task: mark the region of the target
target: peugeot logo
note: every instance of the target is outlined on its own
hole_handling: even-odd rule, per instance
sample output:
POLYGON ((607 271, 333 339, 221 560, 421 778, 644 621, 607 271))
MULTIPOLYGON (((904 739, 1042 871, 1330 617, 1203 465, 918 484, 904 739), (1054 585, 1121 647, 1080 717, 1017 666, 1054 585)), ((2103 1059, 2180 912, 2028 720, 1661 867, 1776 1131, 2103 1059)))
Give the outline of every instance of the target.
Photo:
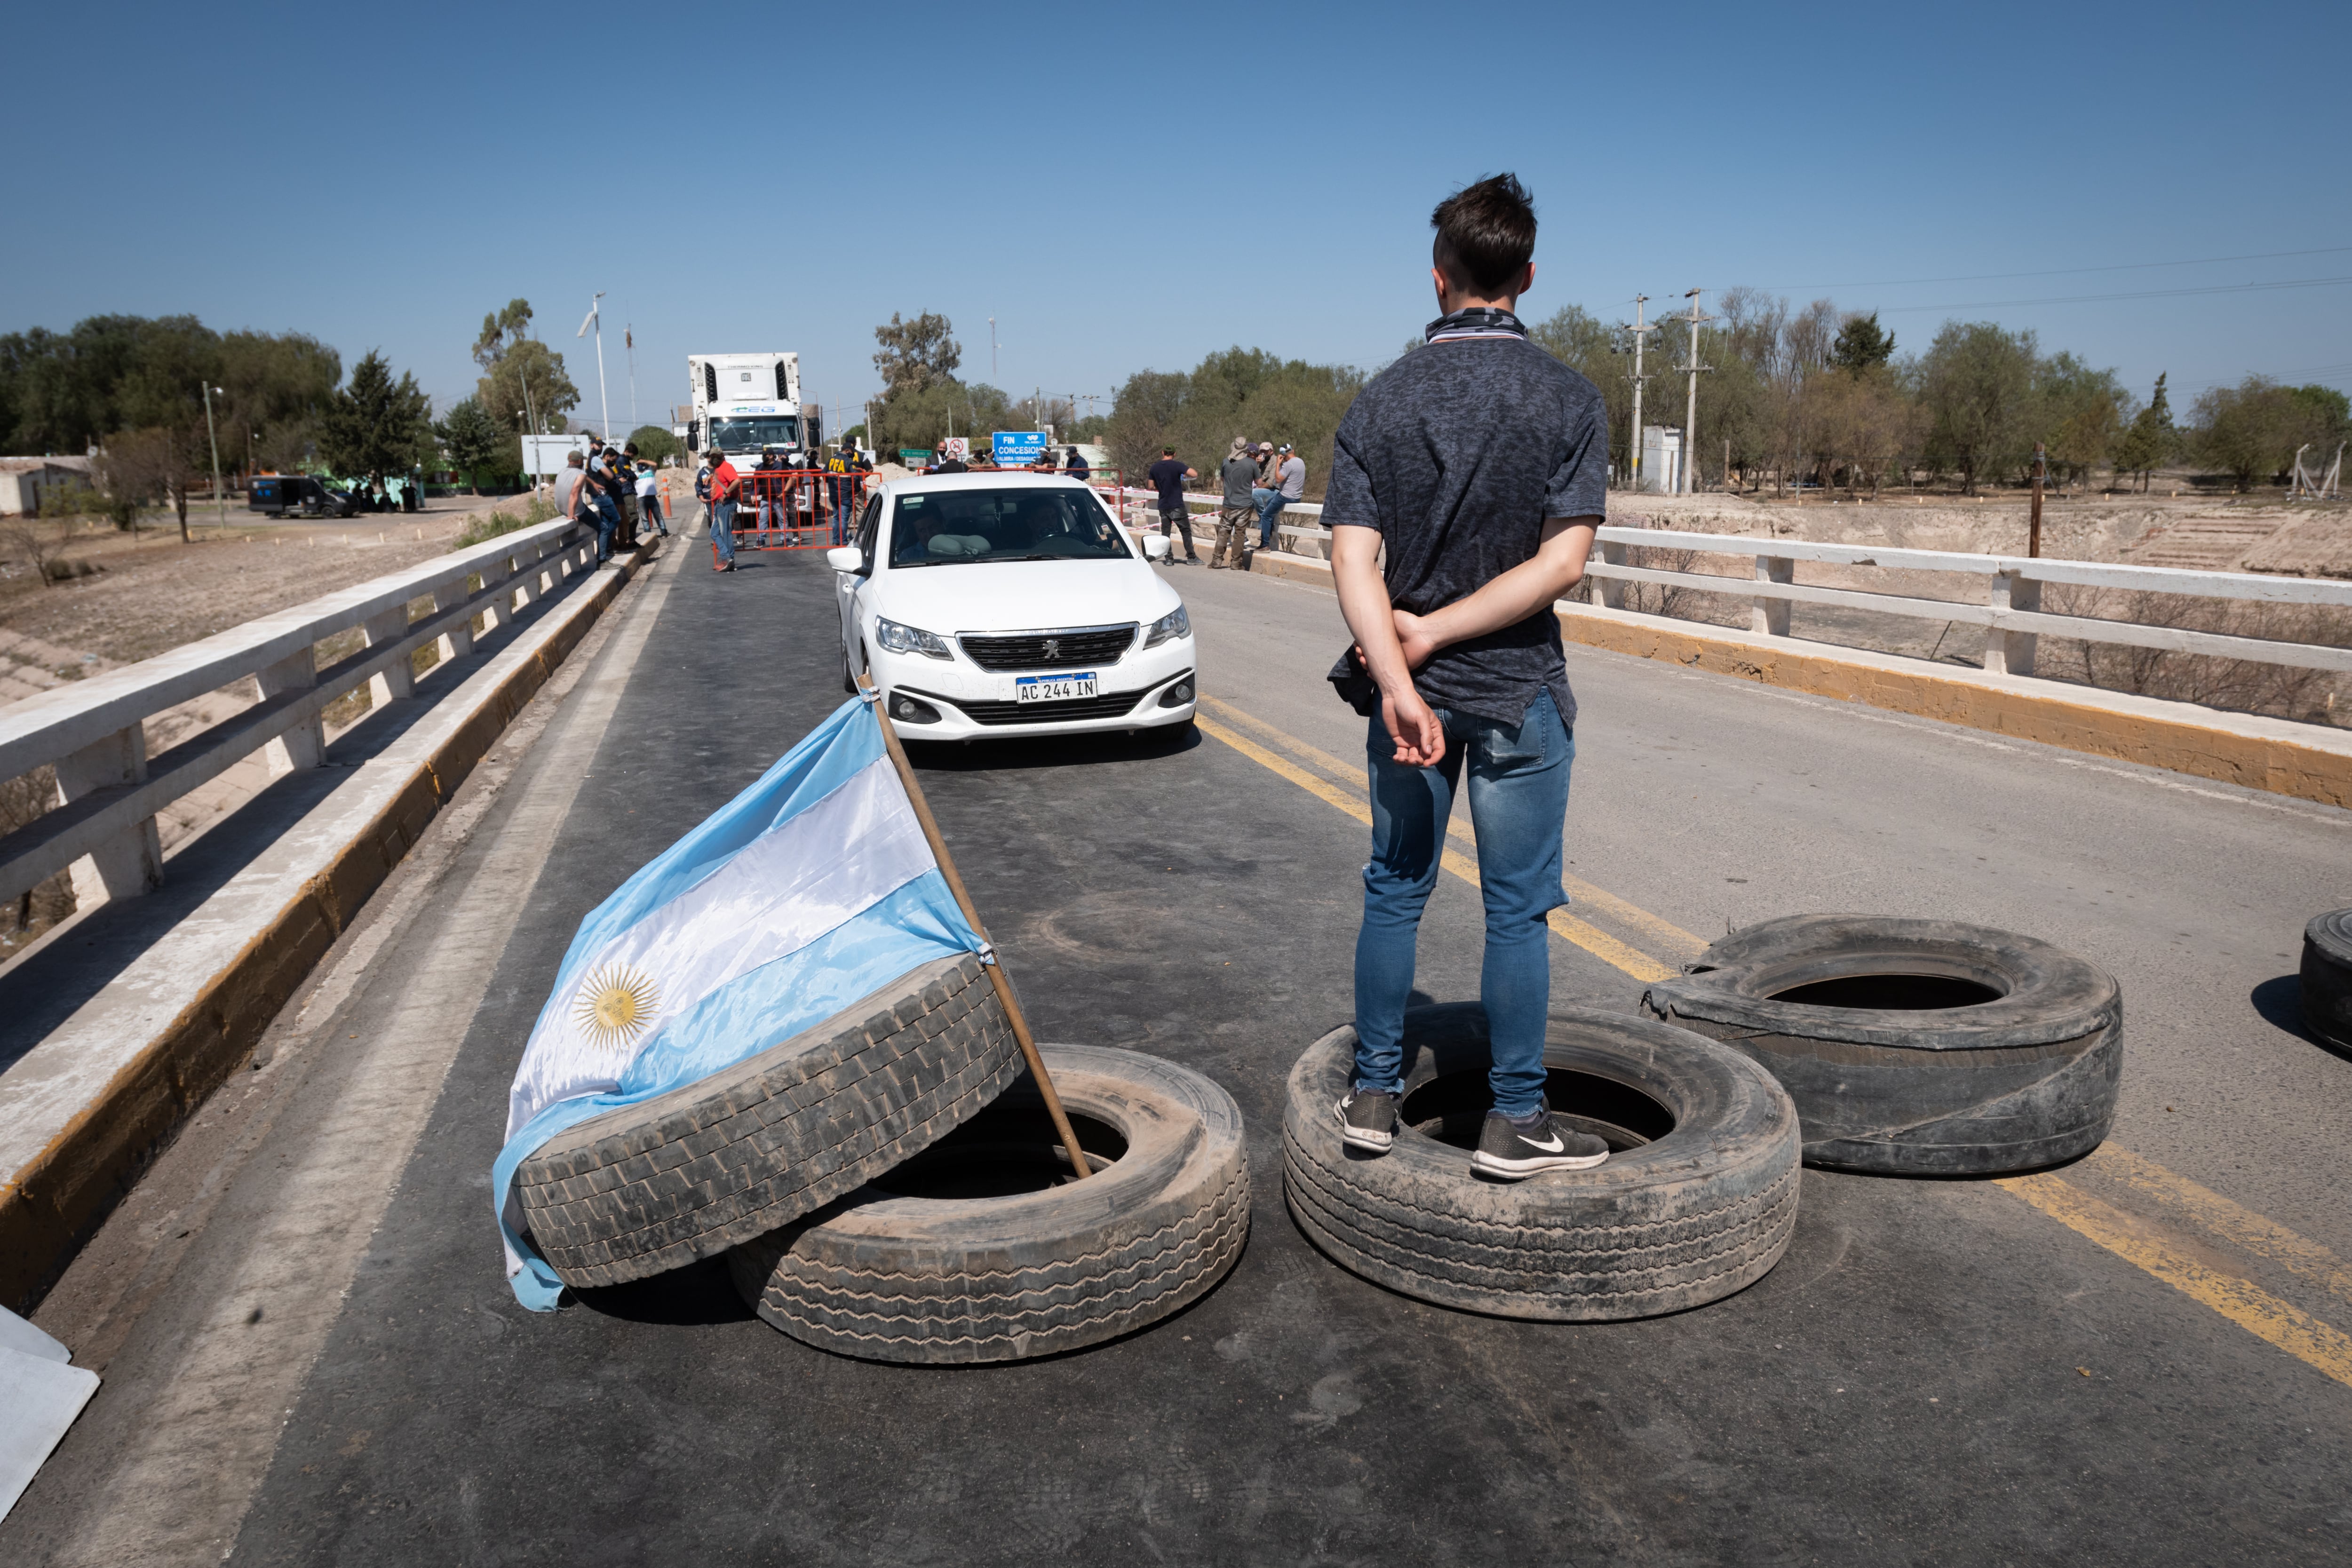
POLYGON ((1059 638, 1046 638, 1043 645, 1043 656, 1049 659, 1058 658, 1061 651, 1061 643, 1059 638))

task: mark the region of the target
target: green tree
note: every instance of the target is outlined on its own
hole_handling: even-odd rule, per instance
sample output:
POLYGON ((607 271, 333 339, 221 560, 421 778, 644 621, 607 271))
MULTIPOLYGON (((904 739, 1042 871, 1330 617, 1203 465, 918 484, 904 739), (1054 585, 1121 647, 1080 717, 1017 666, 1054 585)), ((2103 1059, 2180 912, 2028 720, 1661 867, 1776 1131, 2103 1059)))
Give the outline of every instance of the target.
POLYGON ((445 457, 453 469, 466 476, 476 495, 480 493, 485 475, 495 471, 514 472, 502 467, 509 441, 488 416, 476 398, 467 398, 454 405, 436 428, 445 457))
POLYGON ((2060 352, 2036 365, 2036 438, 2043 442, 2052 471, 2080 483, 2095 468, 2107 465, 2126 433, 2128 397, 2112 370, 2094 370, 2069 353, 2060 352))
POLYGON ((373 481, 410 468, 431 439, 429 401, 408 373, 403 372, 395 381, 381 352, 371 351, 352 369, 349 384, 330 406, 322 419, 318 445, 321 458, 335 473, 373 481))
POLYGON ((875 328, 875 337, 880 347, 872 360, 884 383, 886 397, 901 391, 919 392, 940 381, 950 379, 961 364, 961 347, 951 335, 951 323, 943 316, 927 311, 908 321, 894 311, 890 322, 875 328))
POLYGON ((2116 443, 2112 458, 2117 475, 2138 473, 2141 489, 2145 491, 2152 469, 2172 460, 2179 449, 2180 439, 2170 412, 2167 389, 2167 373, 2158 374, 2149 404, 2139 411, 2116 443))
POLYGON ((1849 315, 1834 338, 1830 353, 1831 364, 1852 373, 1860 373, 1889 363, 1895 347, 1894 335, 1880 327, 1876 313, 1849 315))
POLYGON ((2258 481, 2284 477, 2298 447, 2307 445, 2326 447, 2343 437, 2346 405, 2341 395, 2323 387, 2289 388, 2257 374, 2232 387, 2217 387, 2201 394, 2194 408, 2191 449, 2200 460, 2231 474, 2235 489, 2243 492, 2258 481))
POLYGON ((1979 476, 2015 466, 2031 441, 2028 431, 2038 356, 2032 331, 2011 332, 1992 322, 1945 323, 1920 363, 1921 394, 1928 421, 1927 447, 1931 459, 1960 472, 1965 494, 1974 495, 1979 476))
POLYGON ((682 450, 682 444, 667 427, 647 424, 637 427, 627 438, 628 443, 635 446, 641 458, 659 464, 682 450))

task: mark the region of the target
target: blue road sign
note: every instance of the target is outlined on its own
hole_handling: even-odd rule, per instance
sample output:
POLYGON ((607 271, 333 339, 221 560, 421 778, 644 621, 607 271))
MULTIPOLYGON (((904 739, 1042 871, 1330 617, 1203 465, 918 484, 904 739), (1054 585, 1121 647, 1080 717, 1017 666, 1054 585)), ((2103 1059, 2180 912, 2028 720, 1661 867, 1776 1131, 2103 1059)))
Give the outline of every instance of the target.
POLYGON ((1037 460, 1046 451, 1046 437, 1043 432, 999 432, 992 435, 993 458, 999 468, 1025 468, 1037 460))

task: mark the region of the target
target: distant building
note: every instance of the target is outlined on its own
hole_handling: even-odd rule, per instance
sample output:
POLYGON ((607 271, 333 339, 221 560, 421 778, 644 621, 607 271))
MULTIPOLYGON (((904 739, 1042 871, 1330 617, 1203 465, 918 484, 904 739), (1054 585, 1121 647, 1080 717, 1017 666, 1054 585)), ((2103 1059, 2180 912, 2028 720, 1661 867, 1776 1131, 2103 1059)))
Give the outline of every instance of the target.
POLYGON ((22 516, 39 512, 43 495, 53 491, 78 487, 88 488, 91 483, 91 463, 88 458, 60 457, 0 458, 0 516, 22 516))
POLYGON ((1643 428, 1640 490, 1652 493, 1679 493, 1682 488, 1683 433, 1678 427, 1650 425, 1643 428))

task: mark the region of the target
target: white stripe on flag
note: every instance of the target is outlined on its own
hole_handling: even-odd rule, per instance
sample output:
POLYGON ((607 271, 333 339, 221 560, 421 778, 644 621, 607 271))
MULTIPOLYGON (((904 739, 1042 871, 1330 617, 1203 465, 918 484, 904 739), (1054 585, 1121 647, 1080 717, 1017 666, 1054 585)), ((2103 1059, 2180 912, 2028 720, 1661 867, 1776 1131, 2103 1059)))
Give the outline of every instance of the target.
POLYGON ((885 756, 861 769, 827 795, 749 843, 711 875, 614 938, 577 969, 575 994, 550 999, 527 1047, 510 1094, 509 1138, 541 1109, 560 1100, 609 1090, 664 1023, 742 974, 804 947, 935 867, 935 861, 890 761, 885 756), (617 973, 649 982, 655 1002, 650 1023, 626 1038, 599 1040, 580 1015, 577 994, 598 977, 617 973))

